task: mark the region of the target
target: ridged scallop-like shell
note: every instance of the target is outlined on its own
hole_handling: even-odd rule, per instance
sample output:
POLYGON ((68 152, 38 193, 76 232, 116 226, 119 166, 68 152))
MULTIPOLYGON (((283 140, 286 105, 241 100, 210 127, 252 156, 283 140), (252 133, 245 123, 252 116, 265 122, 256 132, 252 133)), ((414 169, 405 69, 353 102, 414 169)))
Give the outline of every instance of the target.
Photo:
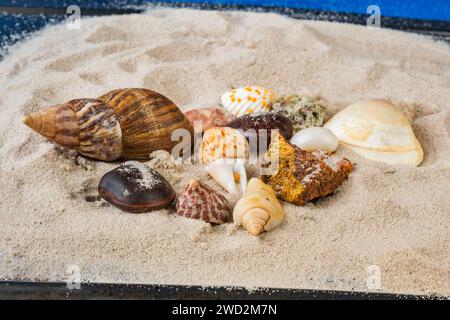
POLYGON ((245 87, 234 89, 222 95, 221 100, 222 106, 229 112, 239 117, 243 115, 255 112, 267 112, 271 110, 272 103, 275 98, 275 93, 268 89, 262 87, 256 86, 248 86, 250 87, 245 87))
POLYGON ((206 222, 216 224, 221 224, 227 222, 231 213, 228 202, 225 197, 206 185, 196 180, 191 180, 183 192, 177 200, 176 209, 177 214, 186 217, 205 221, 206 222))
POLYGON ((270 231, 279 225, 284 219, 285 213, 283 208, 277 198, 273 189, 268 185, 262 182, 260 179, 252 178, 248 184, 246 193, 237 203, 233 211, 233 220, 236 226, 242 226, 252 234, 257 235, 265 231, 270 231))
POLYGON ((114 90, 96 99, 77 99, 30 114, 24 117, 24 123, 35 131, 47 138, 67 148, 76 150, 86 156, 96 159, 107 161, 113 161, 119 159, 148 159, 151 152, 158 150, 165 150, 169 151, 179 142, 171 140, 172 132, 177 129, 184 129, 192 135, 193 131, 189 121, 173 102, 159 93, 147 89, 133 88, 114 90))
POLYGON ((390 164, 404 164, 416 166, 422 162, 423 158, 423 150, 413 131, 410 122, 401 110, 386 100, 363 100, 350 105, 332 117, 324 126, 332 131, 343 145, 349 148, 362 156, 372 160, 384 162, 390 164))
POLYGON ((239 130, 227 127, 214 127, 205 131, 203 135, 202 142, 200 146, 201 160, 202 163, 209 163, 219 159, 226 159, 247 158, 249 148, 247 140, 239 130))

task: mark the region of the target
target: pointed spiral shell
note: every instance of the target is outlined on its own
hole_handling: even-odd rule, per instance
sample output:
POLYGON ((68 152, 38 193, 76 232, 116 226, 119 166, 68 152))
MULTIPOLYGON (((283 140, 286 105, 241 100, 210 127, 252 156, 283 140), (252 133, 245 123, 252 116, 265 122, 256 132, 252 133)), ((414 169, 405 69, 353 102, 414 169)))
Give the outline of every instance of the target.
POLYGON ((177 142, 171 140, 172 132, 177 129, 186 129, 191 135, 193 131, 189 121, 173 102, 159 93, 146 89, 135 88, 114 90, 96 99, 77 99, 30 114, 24 117, 25 124, 43 136, 65 147, 76 150, 85 156, 104 161, 113 161, 119 159, 148 159, 151 152, 158 150, 170 151, 177 142))
POLYGON ((270 231, 279 225, 284 219, 284 210, 276 197, 275 193, 272 188, 256 178, 252 178, 248 184, 246 193, 237 203, 233 211, 233 219, 236 226, 241 226, 249 231, 252 235, 257 235, 265 231, 270 231))

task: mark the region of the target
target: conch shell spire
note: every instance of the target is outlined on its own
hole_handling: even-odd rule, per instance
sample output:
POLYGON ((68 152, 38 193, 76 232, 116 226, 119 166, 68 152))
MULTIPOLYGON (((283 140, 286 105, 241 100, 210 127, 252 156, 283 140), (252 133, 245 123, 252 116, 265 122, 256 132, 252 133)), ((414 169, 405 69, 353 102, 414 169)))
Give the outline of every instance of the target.
POLYGON ((270 231, 279 225, 284 219, 285 213, 283 208, 277 198, 273 189, 268 185, 262 182, 260 179, 252 178, 248 184, 246 193, 237 203, 233 212, 233 218, 235 225, 244 227, 246 229, 253 235, 257 235, 265 231, 270 231))
POLYGON ((38 112, 34 112, 24 116, 23 119, 23 123, 38 133, 45 137, 50 139, 54 138, 55 132, 55 115, 53 109, 49 108, 38 112))
POLYGON ((62 146, 73 149, 78 149, 80 145, 79 134, 79 127, 76 113, 72 108, 70 103, 60 105, 56 105, 40 111, 31 113, 28 115, 24 116, 23 121, 25 124, 36 132, 62 146))

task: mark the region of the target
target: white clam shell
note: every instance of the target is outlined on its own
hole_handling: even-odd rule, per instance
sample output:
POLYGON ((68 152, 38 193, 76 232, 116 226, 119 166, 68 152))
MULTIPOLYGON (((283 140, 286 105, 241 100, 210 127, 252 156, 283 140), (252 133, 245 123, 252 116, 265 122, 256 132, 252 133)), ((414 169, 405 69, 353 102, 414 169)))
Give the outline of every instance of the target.
POLYGON ((248 86, 250 87, 245 87, 234 89, 222 95, 221 100, 222 106, 228 111, 234 115, 239 117, 243 115, 255 112, 266 112, 270 111, 272 103, 275 97, 274 92, 268 89, 262 87, 254 86, 248 86))
POLYGON ((330 129, 337 137, 340 142, 362 156, 377 161, 381 161, 390 164, 404 164, 416 166, 422 162, 423 158, 423 151, 421 145, 415 136, 410 123, 401 110, 387 101, 383 100, 363 100, 350 105, 338 113, 323 126, 330 129))
POLYGON ((310 127, 299 131, 291 138, 290 142, 295 145, 306 151, 310 152, 318 150, 323 150, 329 152, 333 152, 337 149, 338 145, 338 140, 336 136, 328 129, 320 127, 310 127))

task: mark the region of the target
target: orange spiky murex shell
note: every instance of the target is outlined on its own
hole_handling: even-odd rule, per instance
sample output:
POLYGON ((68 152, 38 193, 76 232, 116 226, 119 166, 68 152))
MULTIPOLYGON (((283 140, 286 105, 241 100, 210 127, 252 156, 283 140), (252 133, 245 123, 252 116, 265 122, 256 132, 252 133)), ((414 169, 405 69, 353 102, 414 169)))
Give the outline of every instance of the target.
POLYGON ((113 161, 119 159, 148 159, 151 152, 158 150, 166 150, 170 152, 177 141, 172 141, 172 132, 177 129, 186 129, 191 135, 193 131, 189 121, 181 111, 171 100, 156 92, 146 89, 118 89, 110 92, 96 99, 79 99, 70 101, 64 104, 54 106, 25 116, 24 123, 45 137, 67 148, 76 150, 87 157, 105 161, 113 161))

